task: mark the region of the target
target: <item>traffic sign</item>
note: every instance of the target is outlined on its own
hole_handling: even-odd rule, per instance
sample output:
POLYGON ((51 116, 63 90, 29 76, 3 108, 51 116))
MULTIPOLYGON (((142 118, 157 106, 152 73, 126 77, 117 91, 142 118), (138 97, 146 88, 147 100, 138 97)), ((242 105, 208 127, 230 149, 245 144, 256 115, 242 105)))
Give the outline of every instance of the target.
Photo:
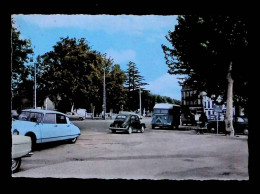
POLYGON ((222 112, 222 105, 214 105, 214 111, 217 112, 222 112))

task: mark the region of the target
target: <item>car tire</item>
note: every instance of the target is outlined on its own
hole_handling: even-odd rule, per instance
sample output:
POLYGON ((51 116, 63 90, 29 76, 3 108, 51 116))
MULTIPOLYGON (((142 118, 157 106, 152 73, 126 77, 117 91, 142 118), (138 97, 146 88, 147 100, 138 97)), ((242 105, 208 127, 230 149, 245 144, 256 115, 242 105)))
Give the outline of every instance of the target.
POLYGON ((31 138, 31 151, 34 151, 36 148, 36 136, 32 133, 28 133, 30 134, 25 135, 31 138))
POLYGON ((210 130, 211 133, 216 133, 216 129, 213 127, 211 127, 210 130))
POLYGON ((248 129, 244 129, 243 132, 244 135, 248 135, 248 129))
POLYGON ((133 130, 131 126, 129 126, 128 130, 128 134, 131 134, 133 130))
POLYGON ((83 121, 83 118, 81 117, 78 119, 81 121, 83 121))
POLYGON ((116 133, 116 130, 111 130, 112 133, 116 133))
POLYGON ((17 172, 19 170, 21 163, 21 158, 15 158, 17 159, 12 159, 12 164, 11 169, 13 173, 17 172))
POLYGON ((156 126, 152 125, 152 129, 155 129, 155 127, 156 126))
POLYGON ((143 125, 142 126, 140 132, 143 133, 144 133, 145 129, 143 125))

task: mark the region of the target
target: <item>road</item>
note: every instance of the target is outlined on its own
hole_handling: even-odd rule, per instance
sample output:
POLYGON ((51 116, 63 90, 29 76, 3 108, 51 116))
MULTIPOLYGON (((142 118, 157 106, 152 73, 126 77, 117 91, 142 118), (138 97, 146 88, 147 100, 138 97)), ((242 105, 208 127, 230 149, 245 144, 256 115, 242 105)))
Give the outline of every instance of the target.
POLYGON ((195 130, 186 130, 182 128, 178 130, 156 129, 151 129, 151 118, 145 118, 141 121, 145 122, 147 127, 145 133, 135 133, 129 134, 120 132, 113 134, 107 129, 112 120, 95 120, 73 121, 75 125, 79 126, 81 130, 81 135, 75 144, 69 144, 65 142, 56 142, 42 145, 35 151, 32 157, 23 159, 20 171, 12 175, 12 177, 30 177, 79 178, 90 179, 88 178, 109 179, 132 179, 137 180, 142 179, 163 180, 161 179, 176 180, 185 180, 189 179, 196 180, 249 180, 248 169, 248 147, 247 136, 242 135, 235 137, 206 133, 203 135, 196 135, 195 130))

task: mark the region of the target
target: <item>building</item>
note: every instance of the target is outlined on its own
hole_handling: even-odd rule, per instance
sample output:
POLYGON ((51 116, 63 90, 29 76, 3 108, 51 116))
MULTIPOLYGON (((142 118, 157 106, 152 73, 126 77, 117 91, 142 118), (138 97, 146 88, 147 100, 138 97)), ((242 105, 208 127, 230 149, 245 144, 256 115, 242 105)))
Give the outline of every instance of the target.
MULTIPOLYGON (((226 110, 226 106, 225 104, 221 105, 221 112, 216 112, 215 109, 215 104, 213 100, 209 97, 207 96, 206 92, 203 92, 192 89, 191 87, 183 84, 182 86, 181 95, 182 95, 181 102, 181 109, 184 114, 189 112, 195 115, 199 115, 204 111, 209 121, 210 120, 215 120, 217 119, 217 115, 219 116, 218 119, 220 120, 224 120, 226 110)), ((233 115, 235 115, 235 110, 233 107, 233 115)))
POLYGON ((181 106, 182 112, 191 112, 195 114, 200 114, 203 110, 203 96, 201 92, 196 90, 193 90, 190 86, 184 85, 182 85, 181 96, 182 94, 181 102, 181 106))

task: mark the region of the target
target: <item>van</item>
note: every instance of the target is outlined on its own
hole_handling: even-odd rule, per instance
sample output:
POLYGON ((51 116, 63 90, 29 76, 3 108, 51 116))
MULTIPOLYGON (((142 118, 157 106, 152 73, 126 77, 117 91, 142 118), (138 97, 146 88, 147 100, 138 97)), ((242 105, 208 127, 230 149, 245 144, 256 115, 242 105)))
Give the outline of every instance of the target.
POLYGON ((156 127, 162 128, 163 127, 169 128, 171 129, 176 128, 177 130, 180 124, 180 106, 178 105, 167 103, 156 103, 153 109, 152 123, 151 121, 152 129, 153 129, 156 127))

